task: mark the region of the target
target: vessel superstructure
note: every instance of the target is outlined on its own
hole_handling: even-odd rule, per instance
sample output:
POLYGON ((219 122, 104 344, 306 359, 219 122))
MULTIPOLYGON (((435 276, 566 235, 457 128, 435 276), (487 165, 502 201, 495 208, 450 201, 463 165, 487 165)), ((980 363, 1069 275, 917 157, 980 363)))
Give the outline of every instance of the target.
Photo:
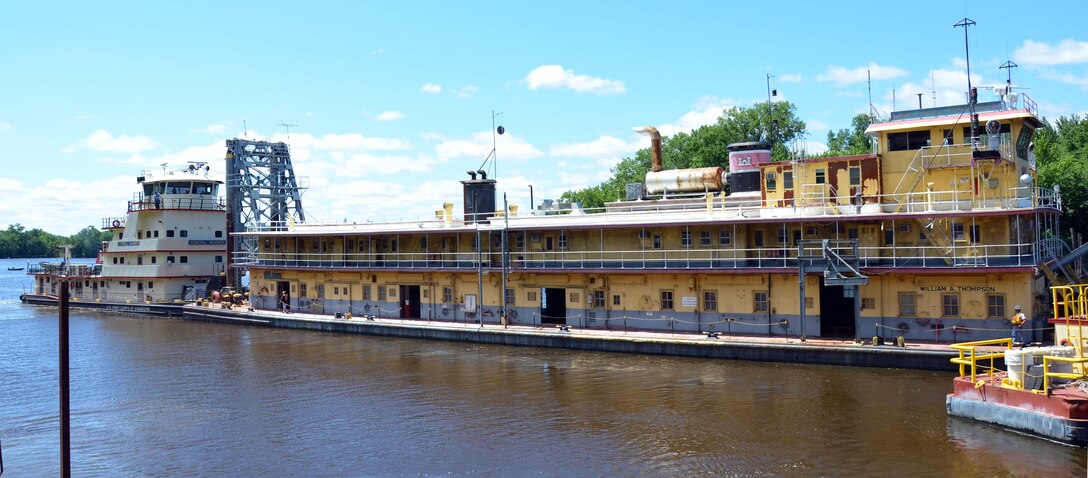
POLYGON ((311 312, 612 329, 633 328, 682 332, 723 332, 774 335, 955 341, 1006 336, 1013 305, 1022 305, 1029 319, 1028 335, 1045 323, 1046 285, 1063 276, 1043 266, 1058 263, 1069 251, 1060 238, 1060 192, 1036 185, 1032 144, 1033 132, 1043 124, 1029 96, 1001 90, 996 101, 897 112, 868 126, 873 148, 871 154, 772 161, 770 143, 731 144, 726 174, 723 167, 671 171, 661 168, 659 137, 651 139, 655 163, 644 184, 628 185, 627 197, 594 212, 547 201, 528 211, 497 205, 496 180, 474 172, 463 183, 462 215, 448 202, 431 219, 384 222, 267 224, 238 235, 256 240, 259 249, 239 261, 252 272, 252 302, 257 308, 276 308, 276 298, 288 290, 293 308, 311 312))
POLYGON ((76 264, 66 255, 62 261, 31 264, 28 273, 34 277, 33 294, 23 294, 24 302, 55 303, 60 281, 69 280, 72 304, 94 306, 173 303, 203 297, 210 288, 219 288, 226 265, 226 210, 224 201, 219 195, 222 181, 209 177, 210 167, 203 163, 190 163, 187 168, 143 171, 137 178, 139 189, 128 202, 126 215, 102 218, 102 229, 111 233, 110 241, 104 241, 94 264, 76 264))

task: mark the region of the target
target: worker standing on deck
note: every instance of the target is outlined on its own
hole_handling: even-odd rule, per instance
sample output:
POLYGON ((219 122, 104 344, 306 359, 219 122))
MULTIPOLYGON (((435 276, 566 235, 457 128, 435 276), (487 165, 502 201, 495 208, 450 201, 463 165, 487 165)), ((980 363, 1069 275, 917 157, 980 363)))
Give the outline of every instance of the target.
POLYGON ((280 298, 280 306, 281 310, 285 313, 289 313, 290 307, 290 301, 289 296, 287 290, 284 290, 280 298))
POLYGON ((1022 325, 1027 321, 1020 305, 1016 305, 1014 308, 1015 312, 1011 318, 1010 322, 1012 329, 1011 337, 1014 344, 1020 343, 1021 349, 1024 345, 1024 339, 1021 331, 1022 325))

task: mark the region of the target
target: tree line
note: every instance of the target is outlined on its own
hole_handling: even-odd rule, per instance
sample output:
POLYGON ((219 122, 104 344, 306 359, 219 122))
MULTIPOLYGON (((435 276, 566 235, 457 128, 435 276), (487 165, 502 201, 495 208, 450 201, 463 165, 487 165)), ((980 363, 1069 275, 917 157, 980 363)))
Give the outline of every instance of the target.
MULTIPOLYGON (((774 161, 788 160, 794 154, 805 155, 804 151, 790 150, 786 145, 805 136, 806 124, 796 116, 796 107, 788 102, 754 104, 751 108, 738 107, 726 109, 714 124, 662 138, 662 160, 664 169, 678 169, 720 166, 728 170, 727 145, 738 142, 765 141, 773 144, 772 157, 774 161)), ((1084 235, 1088 230, 1088 116, 1059 117, 1054 123, 1044 119, 1034 136, 1038 186, 1048 188, 1059 187, 1064 211, 1062 235, 1070 241, 1069 233, 1084 235)), ((605 203, 625 198, 627 184, 643 183, 651 165, 650 151, 649 147, 638 151, 634 157, 625 158, 612 168, 612 177, 603 183, 583 189, 564 192, 561 201, 578 202, 586 209, 602 208, 605 203)), ((838 156, 871 153, 870 139, 865 133, 871 120, 868 114, 858 114, 852 119, 850 127, 828 132, 826 140, 828 150, 818 156, 838 156)))
POLYGON ((108 231, 100 231, 92 226, 88 226, 72 236, 60 236, 49 233, 37 228, 27 230, 23 225, 17 223, 9 225, 7 229, 0 232, 0 257, 7 258, 35 258, 58 257, 64 254, 58 247, 65 245, 71 245, 72 257, 95 257, 100 249, 101 242, 109 240, 111 236, 108 231))

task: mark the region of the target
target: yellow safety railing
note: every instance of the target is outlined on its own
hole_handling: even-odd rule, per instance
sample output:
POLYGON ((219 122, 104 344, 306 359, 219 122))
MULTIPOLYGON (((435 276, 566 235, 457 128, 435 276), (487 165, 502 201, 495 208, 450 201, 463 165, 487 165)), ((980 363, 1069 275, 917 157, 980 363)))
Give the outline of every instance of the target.
POLYGON ((1056 321, 1064 318, 1067 333, 1070 344, 1074 347, 1077 357, 1084 357, 1084 344, 1083 331, 1085 322, 1088 318, 1088 284, 1073 284, 1075 285, 1055 286, 1051 287, 1053 304, 1052 315, 1056 321))
POLYGON ((994 359, 1004 359, 1004 350, 1011 350, 1013 343, 1012 338, 1002 338, 952 344, 951 348, 959 351, 959 356, 951 359, 952 363, 959 365, 959 373, 961 377, 967 376, 967 367, 970 367, 971 382, 976 382, 980 367, 986 376, 993 377, 994 373, 1000 370, 994 366, 994 359), (1002 347, 996 352, 993 347, 1002 347), (982 365, 981 362, 988 362, 988 365, 982 365))
POLYGON ((1044 356, 1043 361, 1044 379, 1042 393, 1049 394, 1049 390, 1050 378, 1058 378, 1070 380, 1085 380, 1088 376, 1083 372, 1077 372, 1075 368, 1072 372, 1052 372, 1051 363, 1060 362, 1075 364, 1083 364, 1088 363, 1088 357, 1079 356, 1075 357, 1066 357, 1044 356))

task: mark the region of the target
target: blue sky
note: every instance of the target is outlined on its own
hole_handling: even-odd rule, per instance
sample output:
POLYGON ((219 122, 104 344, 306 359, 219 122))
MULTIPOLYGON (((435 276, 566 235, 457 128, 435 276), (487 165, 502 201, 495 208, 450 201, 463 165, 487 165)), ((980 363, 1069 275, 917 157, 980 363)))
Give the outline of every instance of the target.
POLYGON ((139 171, 206 160, 221 176, 225 139, 243 136, 243 121, 251 138, 287 140, 280 121, 289 123, 295 172, 309 181, 302 201, 311 219, 325 222, 430 217, 443 201, 458 202, 464 171, 478 168, 491 149, 492 110, 508 133, 497 138, 499 189, 525 208, 531 184, 537 200, 603 181, 613 164, 649 143, 630 128, 653 124, 669 134, 712 123, 723 109, 767 100, 767 74, 782 99, 792 101, 808 127, 808 150, 821 151, 829 128, 846 128, 854 115, 868 110, 865 70, 871 70, 873 103, 887 114, 896 90, 896 109, 915 108, 921 92, 924 105, 961 103, 966 86, 963 30, 951 26, 966 15, 978 23, 970 31, 972 80, 977 84, 1003 84, 1006 75, 996 67, 1009 59, 1019 64, 1012 75, 1048 118, 1088 112, 1088 5, 1074 1, 1038 4, 998 1, 837 2, 431 2, 15 2, 0 11, 0 195, 0 228, 14 222, 65 235, 123 213, 139 171))

